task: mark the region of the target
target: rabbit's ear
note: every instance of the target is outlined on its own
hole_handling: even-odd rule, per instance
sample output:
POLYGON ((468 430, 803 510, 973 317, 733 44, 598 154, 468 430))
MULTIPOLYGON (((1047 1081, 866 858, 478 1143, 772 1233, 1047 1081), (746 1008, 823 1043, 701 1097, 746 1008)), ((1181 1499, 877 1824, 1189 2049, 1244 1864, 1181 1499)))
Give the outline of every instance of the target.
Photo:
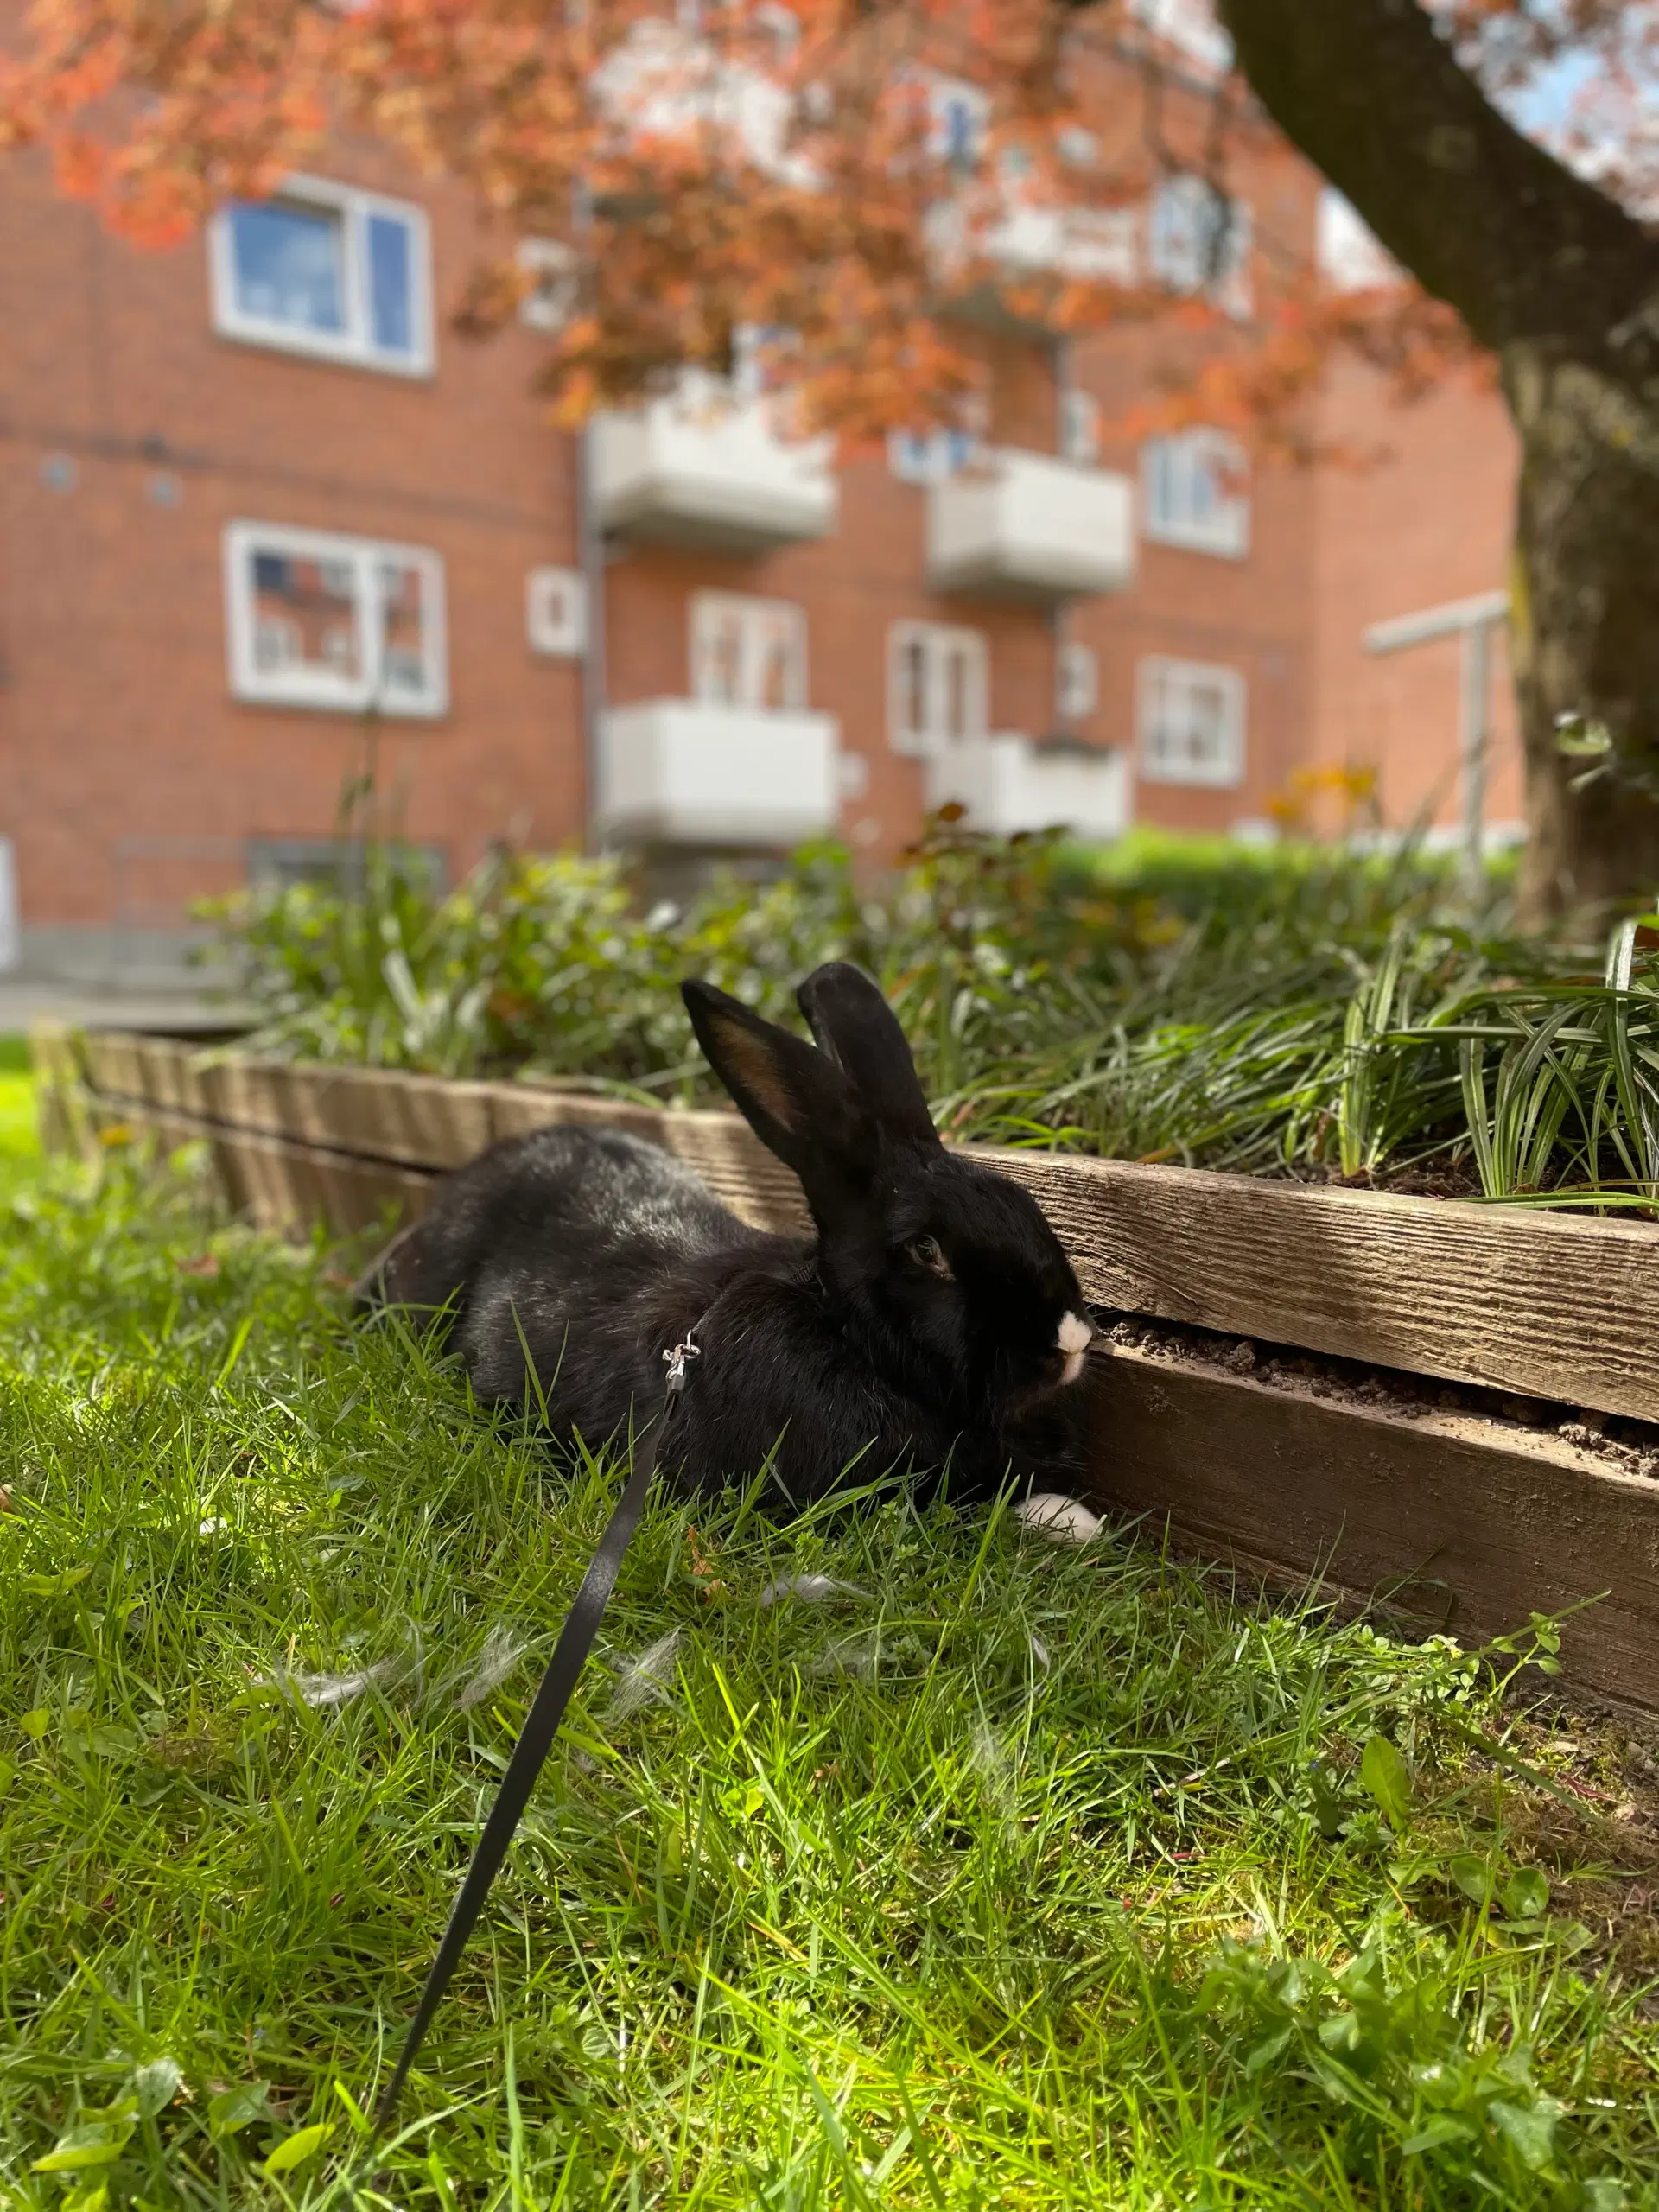
POLYGON ((844 1069, 860 1098, 885 1133, 917 1143, 936 1145, 939 1142, 902 1028, 874 980, 849 963, 834 962, 820 966, 798 987, 797 1000, 820 1046, 844 1069))
POLYGON ((830 1058, 710 984, 695 980, 682 983, 682 995, 699 1043, 716 1074, 762 1141, 798 1175, 810 1199, 830 1179, 842 1185, 868 1159, 874 1141, 870 1122, 847 1077, 830 1058))

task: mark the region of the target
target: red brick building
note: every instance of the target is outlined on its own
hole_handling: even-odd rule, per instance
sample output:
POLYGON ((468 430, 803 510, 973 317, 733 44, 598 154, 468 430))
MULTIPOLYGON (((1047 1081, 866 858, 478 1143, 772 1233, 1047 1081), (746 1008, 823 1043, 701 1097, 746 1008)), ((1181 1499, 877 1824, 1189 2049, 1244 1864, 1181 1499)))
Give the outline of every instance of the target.
MULTIPOLYGON (((1375 763, 1395 822, 1435 793, 1437 818, 1455 822, 1456 645, 1374 660, 1358 645, 1368 623, 1501 584, 1512 458, 1496 402, 1450 394, 1388 428, 1402 457, 1363 478, 1259 469, 1246 486, 1229 472, 1225 441, 1202 432, 1135 449, 1099 432, 1142 393, 1168 334, 1128 328, 1058 352, 1014 328, 985 333, 993 394, 982 448, 938 436, 844 461, 779 444, 756 406, 719 410, 696 391, 595 423, 584 446, 550 428, 530 389, 543 340, 533 322, 480 345, 448 327, 476 243, 464 199, 412 181, 375 148, 349 145, 267 207, 229 209, 205 238, 159 256, 113 241, 28 157, 0 169, 0 813, 28 969, 129 981, 173 960, 192 896, 334 863, 341 789, 372 762, 404 834, 457 875, 502 835, 550 848, 589 834, 677 855, 770 851, 816 830, 838 830, 878 861, 913 835, 925 804, 955 796, 993 827, 1067 820, 1099 836, 1136 819, 1219 830, 1260 824, 1300 764, 1375 763)), ((1313 246, 1319 181, 1267 137, 1243 158, 1224 304, 1248 319, 1254 251, 1313 246)), ((1192 210, 1179 175, 1104 246, 1196 288, 1192 210)), ((1381 421, 1376 395, 1348 378, 1328 397, 1333 419, 1381 421)), ((1103 250, 1055 229, 1009 240, 1011 256, 1103 250)), ((1489 811, 1517 816, 1519 788, 1500 761, 1489 811)))

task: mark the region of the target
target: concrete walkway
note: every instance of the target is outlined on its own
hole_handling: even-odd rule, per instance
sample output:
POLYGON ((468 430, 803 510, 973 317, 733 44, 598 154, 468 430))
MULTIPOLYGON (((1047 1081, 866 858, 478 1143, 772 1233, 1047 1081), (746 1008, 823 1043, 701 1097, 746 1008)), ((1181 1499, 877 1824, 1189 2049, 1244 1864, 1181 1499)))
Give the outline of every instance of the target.
POLYGON ((36 1020, 51 1019, 91 1027, 132 1027, 179 1033, 216 1031, 249 1026, 253 1016, 233 1003, 186 991, 107 993, 73 984, 0 977, 0 1036, 24 1033, 36 1020))

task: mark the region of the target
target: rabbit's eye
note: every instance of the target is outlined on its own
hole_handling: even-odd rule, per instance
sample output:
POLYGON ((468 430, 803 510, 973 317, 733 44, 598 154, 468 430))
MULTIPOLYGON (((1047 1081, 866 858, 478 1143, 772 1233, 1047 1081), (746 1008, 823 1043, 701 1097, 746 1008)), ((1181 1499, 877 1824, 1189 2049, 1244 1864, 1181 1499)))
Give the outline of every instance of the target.
POLYGON ((940 1245, 932 1236, 925 1235, 912 1242, 906 1249, 908 1256, 918 1265, 934 1274, 946 1277, 950 1275, 951 1270, 940 1245))

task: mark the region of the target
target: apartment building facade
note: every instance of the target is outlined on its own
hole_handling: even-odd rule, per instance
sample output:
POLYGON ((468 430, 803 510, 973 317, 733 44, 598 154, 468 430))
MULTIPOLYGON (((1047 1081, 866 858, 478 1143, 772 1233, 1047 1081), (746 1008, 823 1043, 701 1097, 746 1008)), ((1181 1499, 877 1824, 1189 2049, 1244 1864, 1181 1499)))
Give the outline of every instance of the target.
MULTIPOLYGON (((759 402, 696 386, 594 423, 581 441, 552 429, 531 388, 556 297, 532 295, 519 326, 483 343, 456 337, 447 320, 480 243, 464 197, 413 180, 372 144, 345 143, 270 203, 226 209, 204 238, 166 255, 133 252, 22 157, 0 175, 6 346, 0 374, 0 827, 10 867, 0 948, 34 972, 135 982, 174 962, 193 898, 333 865, 344 789, 372 773, 405 836, 454 879, 500 837, 550 849, 583 837, 676 858, 766 856, 809 835, 841 835, 875 868, 894 857, 942 799, 1001 830, 1064 821, 1100 837, 1136 821, 1258 833, 1298 766, 1384 749, 1400 807, 1446 770, 1456 687, 1433 652, 1404 678, 1357 656, 1364 623, 1498 580, 1505 454, 1490 423, 1452 427, 1466 452, 1491 448, 1476 529, 1433 527, 1449 504, 1409 458, 1364 480, 1240 466, 1226 438, 1205 429, 1130 446, 1109 429, 1147 390, 1172 340, 1153 327, 1108 331, 1063 349, 1010 325, 983 331, 990 399, 983 437, 894 435, 886 450, 842 457, 781 441, 759 402)), ((1318 180, 1267 137, 1245 165, 1223 302, 1249 319, 1253 240, 1312 248, 1318 180)), ((1209 282, 1179 175, 1148 203, 1127 248, 1176 289, 1209 282)))

